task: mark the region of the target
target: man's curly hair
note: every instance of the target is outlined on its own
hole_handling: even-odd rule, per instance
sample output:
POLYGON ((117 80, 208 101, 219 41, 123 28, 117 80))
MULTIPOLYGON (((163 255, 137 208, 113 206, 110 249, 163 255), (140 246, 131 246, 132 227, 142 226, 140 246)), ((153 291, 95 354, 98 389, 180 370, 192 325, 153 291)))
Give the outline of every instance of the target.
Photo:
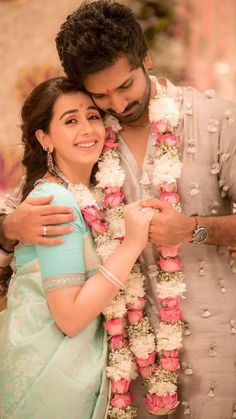
POLYGON ((59 56, 64 70, 69 78, 81 89, 84 80, 89 74, 93 74, 111 66, 116 60, 122 56, 126 56, 129 60, 131 67, 136 68, 142 66, 144 57, 146 56, 148 48, 144 39, 141 28, 134 15, 131 9, 124 5, 110 0, 100 0, 89 3, 85 0, 75 12, 68 16, 67 20, 63 23, 56 38, 56 44, 59 56))

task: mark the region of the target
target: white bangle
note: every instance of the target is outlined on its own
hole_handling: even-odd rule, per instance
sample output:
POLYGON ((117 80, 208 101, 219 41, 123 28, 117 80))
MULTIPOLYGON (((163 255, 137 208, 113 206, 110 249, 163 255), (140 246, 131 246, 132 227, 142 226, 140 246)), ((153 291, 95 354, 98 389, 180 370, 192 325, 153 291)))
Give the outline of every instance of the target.
POLYGON ((124 290, 125 288, 124 284, 115 276, 103 266, 101 264, 98 269, 99 272, 108 280, 112 283, 118 288, 124 290))

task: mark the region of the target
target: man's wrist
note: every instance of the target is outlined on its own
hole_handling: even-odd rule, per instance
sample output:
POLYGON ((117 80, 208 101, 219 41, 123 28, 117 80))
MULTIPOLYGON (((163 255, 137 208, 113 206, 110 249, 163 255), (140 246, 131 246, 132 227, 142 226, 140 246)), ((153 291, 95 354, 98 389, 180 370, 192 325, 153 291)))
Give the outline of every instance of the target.
POLYGON ((186 222, 185 231, 186 231, 185 242, 192 242, 193 240, 193 235, 195 230, 197 226, 197 223, 195 217, 191 216, 187 216, 186 218, 186 222))
POLYGON ((208 237, 208 230, 204 224, 204 222, 198 216, 194 216, 194 215, 190 217, 195 220, 195 227, 193 231, 192 232, 192 238, 190 241, 191 243, 196 244, 203 244, 207 241, 208 237))
POLYGON ((7 253, 12 253, 14 250, 15 245, 18 243, 17 240, 12 240, 7 237, 6 220, 6 218, 9 216, 4 214, 5 215, 0 215, 0 245, 1 249, 7 253))

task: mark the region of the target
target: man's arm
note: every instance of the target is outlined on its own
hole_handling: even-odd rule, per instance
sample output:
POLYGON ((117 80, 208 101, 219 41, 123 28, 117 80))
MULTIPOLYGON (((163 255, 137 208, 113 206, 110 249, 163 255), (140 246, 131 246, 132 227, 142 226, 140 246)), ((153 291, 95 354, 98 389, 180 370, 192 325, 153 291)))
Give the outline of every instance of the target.
POLYGON ((28 198, 19 205, 16 210, 9 214, 1 217, 0 222, 0 243, 1 247, 7 251, 12 251, 17 241, 22 243, 47 245, 48 246, 62 243, 64 240, 60 235, 69 233, 72 231, 72 227, 68 224, 75 219, 75 215, 69 207, 58 206, 54 205, 48 205, 54 197, 49 195, 48 197, 38 198, 28 198), (43 227, 47 226, 47 237, 43 236, 43 227))
MULTIPOLYGON (((196 227, 196 219, 193 217, 184 215, 173 208, 171 204, 157 199, 150 199, 142 203, 142 207, 148 207, 150 206, 159 210, 155 217, 153 219, 150 227, 149 240, 156 245, 169 246, 191 241, 193 237, 193 233, 196 227)), ((232 246, 232 247, 236 246, 236 215, 229 215, 227 216, 197 217, 198 224, 206 227, 208 231, 208 237, 206 241, 207 244, 217 245, 227 247, 232 246)))

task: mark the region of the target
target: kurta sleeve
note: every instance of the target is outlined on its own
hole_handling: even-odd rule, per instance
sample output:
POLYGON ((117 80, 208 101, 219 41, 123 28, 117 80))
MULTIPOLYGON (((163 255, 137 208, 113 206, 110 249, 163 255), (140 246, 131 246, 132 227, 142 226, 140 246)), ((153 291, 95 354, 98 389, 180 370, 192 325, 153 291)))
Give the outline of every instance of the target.
POLYGON ((231 201, 236 202, 236 105, 226 100, 226 104, 224 113, 224 117, 220 134, 219 156, 221 169, 220 174, 219 185, 223 193, 228 196, 231 201))
POLYGON ((31 194, 32 197, 36 197, 53 194, 54 198, 51 203, 51 205, 60 205, 67 206, 72 208, 77 217, 75 221, 71 222, 73 228, 73 232, 62 236, 64 239, 64 243, 54 246, 48 246, 36 245, 35 248, 36 254, 38 258, 42 277, 42 282, 44 290, 46 291, 54 289, 58 287, 75 286, 79 286, 83 285, 85 278, 84 249, 84 237, 87 233, 86 227, 83 220, 80 210, 76 201, 70 191, 60 185, 45 182, 36 188, 31 194))

